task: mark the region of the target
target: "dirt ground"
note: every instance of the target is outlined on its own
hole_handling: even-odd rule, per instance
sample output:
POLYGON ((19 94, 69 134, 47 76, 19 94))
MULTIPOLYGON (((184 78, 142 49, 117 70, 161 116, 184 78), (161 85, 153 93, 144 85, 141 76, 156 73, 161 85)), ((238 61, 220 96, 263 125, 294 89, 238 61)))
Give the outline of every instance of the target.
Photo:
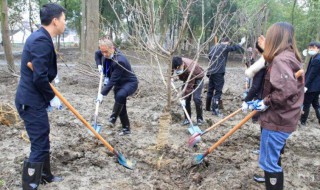
MULTIPOLYGON (((55 110, 49 114, 51 128, 50 132, 52 168, 53 173, 64 176, 64 182, 41 185, 39 189, 62 190, 78 189, 83 190, 92 189, 96 190, 115 189, 211 189, 223 190, 228 189, 264 189, 264 184, 256 183, 252 178, 254 173, 263 173, 258 166, 258 155, 251 152, 259 148, 260 126, 249 121, 244 125, 214 151, 206 157, 202 164, 192 167, 191 162, 197 153, 202 153, 225 134, 243 118, 246 114, 240 113, 202 137, 202 141, 197 148, 188 148, 187 143, 189 136, 186 126, 181 125, 183 118, 183 109, 176 103, 171 104, 172 110, 169 115, 163 114, 163 109, 166 104, 166 92, 156 63, 152 63, 146 58, 138 59, 139 55, 127 54, 139 79, 139 91, 128 100, 127 106, 133 134, 126 136, 119 136, 120 121, 114 129, 105 126, 114 102, 112 93, 105 97, 99 111, 98 123, 103 126, 101 134, 116 150, 121 151, 125 157, 136 161, 136 166, 134 170, 128 170, 117 163, 114 157, 106 147, 97 139, 89 134, 87 128, 65 107, 61 111, 55 110), (161 132, 159 125, 163 128, 161 132)), ((320 128, 312 108, 306 127, 299 127, 288 140, 286 149, 282 160, 285 176, 285 189, 320 189, 320 128)), ((67 51, 63 56, 68 67, 60 61, 58 66, 60 82, 56 87, 87 121, 91 123, 95 107, 94 101, 97 95, 98 77, 89 77, 75 69, 78 65, 79 51, 67 51)), ((20 190, 22 166, 23 161, 29 154, 30 144, 22 136, 25 132, 23 121, 11 126, 0 125, 0 189, 20 190)), ((225 116, 240 108, 244 82, 244 65, 231 60, 228 64, 223 99, 224 108, 223 112, 225 116)), ((0 102, 13 106, 18 79, 9 75, 1 74, 0 79, 0 102)), ((204 110, 205 124, 199 127, 204 130, 221 119, 204 110)), ((206 59, 201 59, 201 64, 206 68, 206 59)), ((195 108, 191 119, 195 120, 195 108)), ((6 65, 0 65, 2 71, 6 65)), ((205 103, 205 93, 202 98, 205 103)))

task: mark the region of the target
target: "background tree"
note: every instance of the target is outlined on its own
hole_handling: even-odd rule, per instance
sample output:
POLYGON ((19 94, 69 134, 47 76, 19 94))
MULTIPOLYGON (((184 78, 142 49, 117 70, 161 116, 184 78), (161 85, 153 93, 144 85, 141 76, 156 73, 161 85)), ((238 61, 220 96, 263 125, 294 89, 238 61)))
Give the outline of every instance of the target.
POLYGON ((8 13, 7 0, 2 0, 0 9, 1 11, 1 28, 2 40, 1 45, 3 45, 5 53, 6 61, 7 59, 8 70, 13 73, 17 72, 16 71, 14 63, 14 58, 12 53, 12 49, 9 36, 8 16, 8 13))

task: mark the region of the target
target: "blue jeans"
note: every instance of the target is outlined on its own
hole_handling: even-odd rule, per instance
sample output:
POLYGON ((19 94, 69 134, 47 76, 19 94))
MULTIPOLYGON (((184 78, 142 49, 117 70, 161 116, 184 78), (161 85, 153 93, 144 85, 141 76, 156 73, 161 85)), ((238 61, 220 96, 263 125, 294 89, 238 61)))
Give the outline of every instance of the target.
POLYGON ((273 131, 266 129, 262 128, 262 130, 260 140, 260 148, 259 165, 263 170, 271 173, 278 172, 282 172, 282 168, 278 165, 278 161, 280 157, 280 153, 286 142, 291 133, 287 133, 278 131, 273 131))

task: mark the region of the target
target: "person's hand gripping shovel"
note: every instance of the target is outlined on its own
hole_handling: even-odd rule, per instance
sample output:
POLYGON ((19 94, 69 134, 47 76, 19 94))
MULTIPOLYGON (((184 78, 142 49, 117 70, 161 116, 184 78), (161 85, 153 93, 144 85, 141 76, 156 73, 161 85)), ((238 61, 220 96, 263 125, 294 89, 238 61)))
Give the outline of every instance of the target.
MULTIPOLYGON (((99 110, 99 106, 102 102, 103 101, 96 100, 96 106, 94 116, 94 120, 92 126, 97 133, 100 133, 102 129, 102 126, 101 125, 97 123, 98 114, 99 110)), ((100 77, 98 89, 98 97, 99 95, 100 93, 101 95, 101 88, 103 80, 103 72, 100 72, 100 77)), ((90 132, 88 132, 92 135, 94 135, 90 132)))
MULTIPOLYGON (((96 132, 93 128, 78 112, 60 93, 50 82, 50 86, 55 94, 70 110, 96 137, 104 144, 104 146, 108 148, 113 154, 117 156, 118 163, 126 168, 133 170, 135 165, 135 161, 131 161, 126 159, 122 154, 114 149, 100 134, 96 132)), ((27 66, 33 71, 33 67, 31 62, 28 62, 27 66)))

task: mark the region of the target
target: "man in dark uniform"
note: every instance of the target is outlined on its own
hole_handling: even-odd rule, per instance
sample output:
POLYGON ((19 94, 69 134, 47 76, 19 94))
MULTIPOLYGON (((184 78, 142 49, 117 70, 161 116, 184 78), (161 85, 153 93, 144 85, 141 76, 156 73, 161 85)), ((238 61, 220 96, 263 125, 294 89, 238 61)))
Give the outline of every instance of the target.
POLYGON ((119 51, 115 48, 112 41, 107 39, 99 40, 99 47, 102 55, 104 56, 103 63, 105 71, 110 78, 107 84, 106 84, 97 98, 97 101, 102 102, 103 96, 107 96, 111 89, 114 88, 114 93, 115 101, 112 113, 108 121, 108 125, 113 128, 119 115, 122 125, 122 129, 119 135, 125 135, 131 133, 130 126, 126 105, 127 97, 133 94, 137 90, 138 86, 138 80, 132 69, 130 64, 126 57, 119 51))
POLYGON ((224 79, 226 64, 229 52, 239 50, 245 42, 245 38, 242 38, 240 43, 236 45, 230 46, 229 43, 229 38, 226 37, 222 39, 221 43, 217 44, 210 48, 209 55, 209 67, 207 73, 207 77, 209 78, 209 82, 206 101, 206 110, 209 111, 212 109, 214 115, 222 116, 219 109, 219 102, 221 98, 223 86, 224 84, 224 79))
POLYGON ((319 123, 320 123, 320 108, 319 104, 320 84, 320 43, 318 42, 311 42, 308 48, 308 52, 311 57, 308 66, 305 77, 305 86, 307 90, 304 97, 303 110, 304 113, 301 116, 301 117, 300 121, 302 125, 306 125, 306 122, 309 114, 311 103, 314 109, 319 123))
POLYGON ((50 167, 50 147, 49 138, 50 128, 47 111, 49 106, 61 109, 61 101, 56 97, 49 84, 57 75, 57 61, 52 38, 64 32, 65 28, 65 9, 58 4, 50 3, 43 6, 40 11, 40 18, 42 27, 37 31, 33 33, 28 37, 23 50, 21 62, 21 76, 17 90, 15 102, 19 115, 23 119, 31 144, 31 151, 28 160, 24 161, 22 180, 22 185, 24 190, 37 189, 40 182, 46 183, 62 181, 62 177, 53 176, 50 167), (27 67, 27 62, 32 62, 33 66, 33 71, 27 67))

